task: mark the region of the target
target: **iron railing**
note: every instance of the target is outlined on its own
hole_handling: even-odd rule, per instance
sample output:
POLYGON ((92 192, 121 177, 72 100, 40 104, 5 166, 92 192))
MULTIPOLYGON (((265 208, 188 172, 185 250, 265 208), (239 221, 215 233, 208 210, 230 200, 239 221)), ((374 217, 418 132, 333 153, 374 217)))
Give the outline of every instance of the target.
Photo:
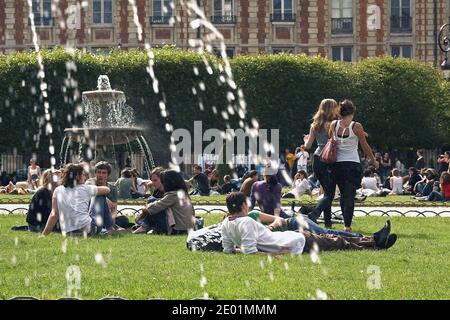
POLYGON ((213 15, 215 16, 211 16, 211 22, 214 24, 235 24, 236 22, 236 16, 230 15, 213 15))
MULTIPOLYGON (((394 208, 386 207, 382 209, 378 208, 364 210, 357 207, 355 209, 355 213, 361 213, 367 216, 396 216, 409 217, 413 216, 418 217, 424 217, 433 215, 437 217, 447 216, 450 215, 450 206, 445 209, 438 212, 431 207, 424 208, 423 210, 419 210, 419 208, 415 207, 409 210, 401 211, 394 208)), ((4 215, 25 215, 28 210, 27 206, 13 209, 0 208, 0 218, 2 214, 4 215)), ((198 207, 194 209, 195 214, 214 214, 220 213, 225 214, 228 212, 223 208, 206 208, 198 207)), ((140 212, 143 209, 138 209, 129 207, 118 210, 118 215, 133 216, 140 212)), ((339 223, 337 221, 342 221, 342 214, 341 210, 337 210, 332 213, 333 218, 336 219, 335 223, 339 223)))
POLYGON ((352 34, 353 32, 353 19, 351 18, 332 18, 331 21, 331 26, 332 34, 352 34))
POLYGON ((296 20, 296 14, 290 13, 274 13, 270 15, 270 21, 273 22, 295 22, 296 20))
POLYGON ((170 18, 171 20, 172 16, 150 16, 149 19, 150 24, 155 25, 165 25, 170 23, 170 18))

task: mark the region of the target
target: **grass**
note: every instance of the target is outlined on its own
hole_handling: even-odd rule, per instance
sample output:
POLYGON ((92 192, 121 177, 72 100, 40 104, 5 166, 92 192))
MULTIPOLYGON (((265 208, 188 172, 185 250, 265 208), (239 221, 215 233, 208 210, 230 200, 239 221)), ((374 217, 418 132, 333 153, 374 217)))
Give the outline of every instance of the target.
MULTIPOLYGON (((81 269, 81 286, 80 295, 82 299, 97 299, 107 296, 119 296, 129 299, 165 298, 170 299, 189 299, 203 297, 205 292, 214 299, 308 299, 316 296, 317 289, 325 292, 330 299, 450 299, 450 255, 449 218, 413 218, 393 217, 393 231, 399 235, 398 243, 388 251, 332 252, 320 253, 320 264, 313 263, 309 255, 294 257, 287 255, 272 257, 265 255, 227 255, 220 253, 191 252, 187 250, 184 236, 173 236, 124 235, 115 237, 73 238, 64 239, 60 234, 53 234, 46 238, 40 238, 34 233, 10 231, 10 226, 24 224, 24 217, 18 215, 0 216, 0 299, 8 299, 14 296, 35 296, 41 299, 55 299, 67 295, 66 269, 74 264, 81 269), (366 283, 371 275, 367 271, 372 265, 379 266, 381 273, 381 289, 369 290, 366 283), (202 277, 206 277, 206 284, 202 288, 199 283, 202 277), (105 262, 99 264, 101 256, 105 262)), ((355 231, 369 233, 378 229, 384 222, 385 218, 373 217, 355 218, 355 231)), ((212 214, 204 217, 208 225, 220 221, 221 215, 212 214)))
MULTIPOLYGON (((408 196, 388 196, 386 197, 369 197, 362 203, 356 203, 356 206, 388 206, 392 207, 407 206, 416 206, 420 207, 425 206, 450 206, 450 202, 431 202, 425 201, 419 202, 418 200, 412 199, 408 196)), ((225 195, 210 195, 212 196, 205 197, 195 196, 191 198, 194 205, 225 205, 225 195)), ((0 194, 0 204, 29 204, 32 195, 10 195, 0 194)), ((300 200, 295 200, 298 205, 305 204, 309 204, 313 205, 317 203, 316 199, 309 196, 302 196, 300 200)), ((129 200, 119 199, 119 205, 143 205, 146 201, 141 199, 137 200, 129 200)), ((294 199, 282 199, 282 204, 287 206, 291 204, 294 199)), ((338 201, 334 203, 338 206, 338 201)))

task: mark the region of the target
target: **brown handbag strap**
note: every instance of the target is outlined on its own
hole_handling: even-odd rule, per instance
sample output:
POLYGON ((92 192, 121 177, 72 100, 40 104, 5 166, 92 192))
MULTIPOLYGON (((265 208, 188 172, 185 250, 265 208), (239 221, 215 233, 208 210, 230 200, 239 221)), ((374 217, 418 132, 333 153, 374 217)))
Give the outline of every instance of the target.
POLYGON ((330 128, 329 133, 331 132, 331 134, 329 134, 329 139, 336 140, 335 133, 336 128, 337 124, 337 121, 339 120, 333 120, 330 125, 330 128))

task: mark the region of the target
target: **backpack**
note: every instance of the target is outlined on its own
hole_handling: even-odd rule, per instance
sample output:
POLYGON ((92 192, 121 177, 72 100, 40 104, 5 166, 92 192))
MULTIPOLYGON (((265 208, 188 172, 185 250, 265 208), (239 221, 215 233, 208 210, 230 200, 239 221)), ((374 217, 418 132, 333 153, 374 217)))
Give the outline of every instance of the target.
POLYGON ((221 223, 204 228, 200 229, 191 233, 188 237, 186 244, 187 248, 192 251, 199 251, 222 252, 223 250, 222 244, 221 227, 221 223))

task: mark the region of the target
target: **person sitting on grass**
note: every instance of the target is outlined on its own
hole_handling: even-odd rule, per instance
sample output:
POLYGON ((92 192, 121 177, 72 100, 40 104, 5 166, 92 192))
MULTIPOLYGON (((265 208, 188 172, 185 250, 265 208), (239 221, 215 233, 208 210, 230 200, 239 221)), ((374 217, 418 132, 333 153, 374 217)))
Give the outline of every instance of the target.
POLYGON ((284 194, 283 194, 282 198, 292 198, 299 199, 303 194, 311 195, 311 191, 309 182, 307 178, 307 173, 303 170, 299 170, 301 171, 298 171, 294 178, 294 180, 292 184, 292 190, 284 194))
POLYGON ((436 191, 432 191, 428 197, 427 198, 428 201, 450 201, 450 173, 447 171, 443 172, 442 173, 440 179, 440 187, 441 191, 440 192, 436 191))
POLYGON ((416 197, 420 197, 429 196, 432 191, 433 191, 433 187, 435 186, 435 181, 437 185, 437 180, 438 176, 437 172, 433 169, 429 168, 424 170, 422 175, 423 179, 415 184, 414 188, 414 192, 416 195, 416 197))
POLYGON ((361 187, 360 192, 364 195, 368 196, 369 197, 375 196, 379 196, 381 191, 378 186, 378 180, 374 176, 374 172, 370 169, 366 169, 363 174, 363 177, 361 181, 361 187))
POLYGON ((135 192, 131 191, 131 195, 133 199, 144 198, 146 197, 147 190, 149 181, 142 179, 139 173, 136 168, 132 168, 131 171, 133 178, 136 191, 135 192))
MULTIPOLYGON (((133 231, 133 234, 140 234, 144 233, 155 234, 168 234, 169 230, 168 224, 169 226, 167 211, 163 210, 157 213, 152 214, 141 215, 136 218, 136 223, 138 227, 133 231)), ((165 169, 161 167, 156 167, 151 171, 150 175, 151 185, 154 189, 151 195, 147 200, 147 203, 152 203, 159 200, 163 198, 165 192, 164 187, 161 181, 161 174, 165 169)))
POLYGON ((163 167, 156 167, 151 171, 150 176, 150 181, 148 185, 148 186, 151 190, 150 195, 148 202, 152 202, 154 200, 150 200, 150 198, 156 199, 160 199, 163 197, 165 190, 164 192, 164 187, 161 182, 160 176, 164 169, 163 167))
POLYGON ((223 251, 225 253, 232 253, 241 252, 247 254, 259 252, 276 253, 285 253, 300 254, 303 252, 309 252, 315 244, 320 251, 347 250, 388 249, 397 241, 397 235, 390 233, 390 223, 387 223, 381 230, 370 237, 344 237, 340 235, 332 234, 315 234, 300 227, 300 224, 290 226, 300 232, 297 232, 289 230, 280 232, 276 232, 269 230, 281 227, 285 230, 288 225, 287 221, 282 218, 259 214, 257 218, 271 224, 268 229, 261 223, 254 220, 249 214, 245 195, 241 193, 238 192, 228 195, 226 201, 228 210, 228 214, 221 226, 223 251), (296 232, 299 236, 295 236, 296 232))
POLYGON ((193 229, 194 225, 194 209, 188 194, 186 185, 181 174, 173 170, 166 170, 160 173, 160 178, 163 185, 165 193, 162 199, 157 200, 146 205, 140 214, 137 215, 136 219, 137 221, 143 219, 148 215, 154 215, 166 210, 167 214, 167 220, 168 230, 167 234, 172 235, 187 234, 189 230, 193 229))
POLYGON ((235 184, 232 183, 230 175, 225 175, 224 178, 224 183, 221 188, 222 195, 223 194, 227 194, 231 192, 237 191, 238 189, 235 184))
POLYGON ((64 236, 68 235, 83 236, 93 235, 101 233, 114 233, 114 223, 105 197, 98 196, 105 196, 110 193, 110 189, 106 186, 87 185, 85 183, 89 176, 84 164, 74 164, 70 163, 65 166, 62 173, 61 184, 54 190, 52 200, 52 211, 44 229, 42 235, 46 236, 51 233, 55 225, 59 221, 61 231, 64 236), (98 197, 95 204, 90 202, 92 197, 98 197))
POLYGON ((202 171, 202 167, 198 165, 195 165, 194 168, 193 173, 193 177, 186 182, 188 184, 193 186, 192 190, 189 195, 209 196, 210 195, 211 189, 209 183, 208 176, 204 173, 202 171))
POLYGON ((126 168, 121 171, 121 177, 116 181, 115 186, 117 187, 118 193, 118 198, 123 199, 131 199, 132 197, 132 193, 136 192, 135 180, 134 180, 132 172, 130 168, 126 168))
POLYGON ((41 174, 41 170, 34 159, 30 159, 30 164, 28 168, 28 176, 27 180, 29 185, 31 189, 35 190, 39 187, 39 183, 41 174))
POLYGON ((248 176, 241 185, 240 192, 242 192, 248 197, 250 197, 253 184, 259 180, 259 175, 257 171, 255 170, 253 170, 248 173, 248 176))
POLYGON ((52 196, 55 189, 59 186, 60 182, 60 177, 61 173, 60 170, 47 169, 42 173, 41 179, 40 186, 32 197, 26 217, 26 221, 28 224, 28 230, 34 232, 42 232, 47 223, 50 214, 52 209, 52 196))
MULTIPOLYGON (((217 169, 214 169, 207 174, 210 187, 211 188, 210 195, 217 195, 222 193, 221 187, 219 184, 219 174, 217 169)), ((206 169, 205 172, 206 174, 206 169)))
POLYGON ((419 173, 418 169, 417 169, 414 167, 410 167, 409 170, 409 175, 405 177, 403 177, 404 181, 404 186, 405 184, 405 180, 407 181, 406 185, 406 189, 405 193, 415 195, 414 186, 415 188, 416 183, 422 180, 422 178, 419 173))
POLYGON ((393 169, 392 171, 392 175, 390 178, 390 185, 391 193, 390 191, 389 195, 402 195, 404 194, 403 185, 403 179, 400 175, 400 170, 396 169, 393 169))
POLYGON ((112 169, 111 165, 105 161, 101 161, 96 164, 94 168, 95 178, 91 178, 87 180, 86 184, 91 185, 102 186, 106 186, 111 190, 106 196, 106 198, 102 198, 103 196, 96 197, 94 201, 98 202, 97 206, 102 206, 105 199, 113 220, 114 224, 114 229, 119 230, 123 227, 126 227, 128 224, 128 220, 126 216, 122 216, 118 217, 117 207, 118 195, 117 187, 111 182, 108 182, 112 169))
POLYGON ((264 180, 255 182, 252 187, 251 192, 250 198, 251 202, 251 210, 258 204, 259 208, 265 213, 277 216, 285 217, 285 218, 289 217, 283 210, 281 207, 281 196, 282 186, 278 181, 276 175, 269 174, 268 171, 271 170, 269 165, 267 165, 264 170, 264 180))

